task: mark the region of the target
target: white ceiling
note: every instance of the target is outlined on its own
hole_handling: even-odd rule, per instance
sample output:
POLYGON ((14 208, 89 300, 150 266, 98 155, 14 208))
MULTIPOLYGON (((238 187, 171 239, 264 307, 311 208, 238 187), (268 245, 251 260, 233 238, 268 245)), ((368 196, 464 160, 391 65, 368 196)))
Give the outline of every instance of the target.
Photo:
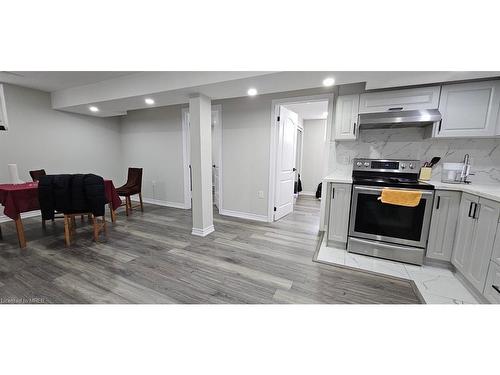
MULTIPOLYGON (((147 97, 152 97, 155 101, 155 107, 187 103, 192 94, 203 94, 214 100, 246 96, 248 88, 255 87, 259 95, 305 89, 321 88, 325 77, 334 77, 336 86, 354 83, 364 83, 367 90, 494 77, 500 77, 500 72, 418 71, 291 71, 279 72, 257 71, 204 71, 92 72, 19 72, 0 72, 0 81, 47 91, 51 91, 53 109, 101 117, 124 115, 130 110, 149 108, 143 100, 147 97), (89 112, 89 106, 97 106, 100 111, 93 113, 89 112)), ((325 92, 331 92, 333 88, 323 88, 325 92)))
POLYGON ((0 82, 10 83, 16 85, 40 90, 50 92, 67 88, 86 85, 114 78, 132 74, 138 72, 122 71, 0 71, 0 82))
POLYGON ((298 114, 301 118, 305 120, 314 119, 326 119, 326 114, 328 110, 328 101, 318 101, 314 102, 309 102, 290 104, 286 105, 285 107, 290 110, 298 114))

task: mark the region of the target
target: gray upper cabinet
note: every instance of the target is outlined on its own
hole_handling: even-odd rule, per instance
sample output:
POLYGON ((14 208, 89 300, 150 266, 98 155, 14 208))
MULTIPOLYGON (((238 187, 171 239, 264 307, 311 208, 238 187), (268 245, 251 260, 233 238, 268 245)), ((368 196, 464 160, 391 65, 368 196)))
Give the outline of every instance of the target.
POLYGON ((483 82, 477 82, 447 85, 442 86, 439 108, 442 116, 442 121, 434 126, 434 137, 488 137, 495 136, 500 129, 497 128, 499 123, 500 97, 500 81, 487 81, 483 82))
POLYGON ((429 258, 447 261, 451 260, 457 223, 457 219, 460 205, 461 192, 453 191, 443 191, 437 190, 435 193, 434 204, 426 256, 429 258))
POLYGON ((330 183, 330 189, 328 189, 330 196, 330 207, 328 227, 328 235, 327 237, 328 243, 334 243, 345 245, 347 242, 350 206, 352 184, 334 183, 330 183))
POLYGON ((474 206, 472 215, 476 222, 476 226, 471 247, 466 262, 467 263, 464 275, 479 291, 483 291, 493 248, 498 221, 500 213, 500 203, 486 199, 480 198, 478 206, 474 206))
POLYGON ((359 113, 374 113, 392 111, 427 109, 437 109, 438 107, 440 91, 440 86, 429 86, 431 87, 416 88, 399 90, 365 93, 360 95, 359 113))
POLYGON ((465 274, 467 255, 470 251, 472 243, 476 220, 472 216, 474 205, 478 203, 479 197, 463 192, 459 208, 458 221, 454 246, 452 256, 452 264, 463 274, 465 274))
POLYGON ((359 94, 351 95, 339 96, 336 101, 335 116, 333 136, 334 140, 355 140, 357 136, 358 109, 359 103, 359 94))

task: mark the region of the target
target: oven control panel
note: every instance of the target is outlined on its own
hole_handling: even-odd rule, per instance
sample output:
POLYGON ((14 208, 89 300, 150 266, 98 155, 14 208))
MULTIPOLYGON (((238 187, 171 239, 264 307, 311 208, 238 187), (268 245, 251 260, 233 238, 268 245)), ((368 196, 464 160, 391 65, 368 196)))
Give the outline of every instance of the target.
POLYGON ((420 167, 420 161, 416 160, 406 160, 384 159, 371 159, 355 158, 353 164, 353 170, 360 171, 370 171, 404 173, 419 173, 420 167))

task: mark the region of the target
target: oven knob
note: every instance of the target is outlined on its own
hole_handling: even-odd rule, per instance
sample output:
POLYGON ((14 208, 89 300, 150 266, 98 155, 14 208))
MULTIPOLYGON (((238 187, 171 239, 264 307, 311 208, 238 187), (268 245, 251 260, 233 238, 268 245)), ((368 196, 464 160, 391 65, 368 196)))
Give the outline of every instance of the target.
POLYGON ((357 167, 361 167, 362 166, 362 162, 359 162, 359 160, 356 164, 357 167))
POLYGON ((414 169, 414 167, 413 163, 410 163, 409 166, 410 169, 414 169))
POLYGON ((401 166, 401 169, 405 169, 406 168, 406 164, 404 163, 403 163, 399 166, 401 166))
POLYGON ((364 166, 368 168, 370 165, 370 163, 369 162, 365 162, 364 165, 364 166))

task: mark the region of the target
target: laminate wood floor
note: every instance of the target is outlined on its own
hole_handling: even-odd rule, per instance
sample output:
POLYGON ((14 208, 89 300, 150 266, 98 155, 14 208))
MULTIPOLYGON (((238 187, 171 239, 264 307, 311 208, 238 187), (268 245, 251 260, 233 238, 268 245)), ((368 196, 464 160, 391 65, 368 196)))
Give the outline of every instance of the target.
POLYGON ((310 197, 300 197, 294 213, 275 223, 265 223, 243 220, 214 214, 215 232, 202 239, 191 235, 191 211, 146 204, 144 215, 137 211, 127 218, 122 210, 115 225, 108 224, 108 236, 98 243, 92 241, 91 225, 79 222, 74 246, 66 248, 64 244, 62 220, 48 225, 46 231, 42 230, 39 217, 24 220, 28 247, 24 250, 19 250, 13 223, 1 223, 4 237, 0 242, 0 303, 207 303, 255 304, 284 303, 394 303, 403 304, 420 302, 411 283, 407 281, 313 262, 312 258, 319 240, 319 201, 310 197))

